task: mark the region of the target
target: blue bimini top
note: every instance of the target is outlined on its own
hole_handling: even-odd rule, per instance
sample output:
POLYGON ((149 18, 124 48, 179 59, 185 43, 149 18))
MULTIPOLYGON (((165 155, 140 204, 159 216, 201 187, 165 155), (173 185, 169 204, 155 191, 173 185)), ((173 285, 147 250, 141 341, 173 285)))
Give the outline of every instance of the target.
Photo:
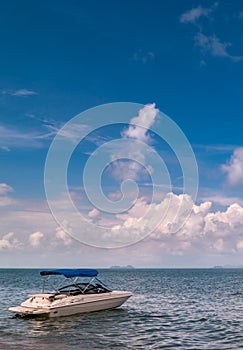
POLYGON ((94 277, 98 275, 98 271, 94 269, 58 269, 54 270, 49 270, 41 271, 40 274, 41 276, 56 275, 62 275, 66 277, 66 278, 79 277, 94 277))

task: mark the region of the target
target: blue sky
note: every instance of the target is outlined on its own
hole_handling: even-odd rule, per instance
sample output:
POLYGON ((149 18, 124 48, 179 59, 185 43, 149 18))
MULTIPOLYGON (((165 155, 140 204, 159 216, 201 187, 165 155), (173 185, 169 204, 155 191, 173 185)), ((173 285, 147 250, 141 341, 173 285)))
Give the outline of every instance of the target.
MULTIPOLYGON (((243 147, 242 142, 243 78, 243 7, 240 2, 218 1, 96 1, 11 1, 0 4, 0 37, 1 46, 0 69, 0 157, 1 161, 0 182, 0 205, 3 213, 0 226, 0 266, 106 266, 129 263, 135 266, 209 266, 219 264, 242 264, 243 228, 242 224, 243 208, 243 147), (157 108, 171 118, 181 129, 188 139, 196 156, 199 173, 199 188, 192 215, 180 232, 175 236, 165 227, 161 227, 146 239, 127 248, 113 249, 94 248, 75 241, 56 223, 50 214, 45 198, 44 183, 44 168, 48 149, 57 132, 72 118, 88 109, 105 103, 128 102, 144 105, 155 103, 157 108), (92 260, 94 255, 100 260, 97 264, 92 260)), ((100 215, 87 201, 80 174, 91 153, 102 144, 115 138, 122 138, 125 126, 111 126, 90 135, 73 153, 68 174, 71 196, 87 217, 97 223, 110 221, 110 226, 117 227, 119 218, 100 215)), ((148 184, 152 180, 133 162, 128 165, 125 161, 109 166, 103 177, 104 193, 115 199, 125 172, 136 181, 142 190, 137 205, 148 208, 150 201, 148 184)), ((172 209, 178 205, 181 185, 179 167, 174 161, 174 154, 163 142, 151 134, 152 142, 148 142, 165 161, 174 187, 173 192, 172 209)), ((136 206, 122 220, 125 225, 139 217, 139 211, 136 206)))

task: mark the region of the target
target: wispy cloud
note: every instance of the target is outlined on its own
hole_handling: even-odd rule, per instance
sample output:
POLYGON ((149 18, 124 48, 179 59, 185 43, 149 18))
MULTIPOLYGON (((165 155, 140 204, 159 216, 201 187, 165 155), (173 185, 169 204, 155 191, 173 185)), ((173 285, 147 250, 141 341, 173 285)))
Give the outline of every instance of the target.
POLYGON ((67 125, 66 124, 64 128, 59 128, 59 125, 47 125, 47 127, 51 132, 55 134, 58 133, 58 136, 63 138, 67 139, 75 144, 81 139, 81 135, 83 135, 88 128, 86 125, 82 124, 76 124, 72 123, 74 124, 67 125))
POLYGON ((193 144, 193 148, 198 150, 202 149, 203 151, 215 153, 228 153, 234 151, 234 149, 238 148, 239 146, 227 144, 223 145, 225 144, 193 144))
POLYGON ((42 145, 41 141, 44 140, 49 140, 57 133, 53 130, 45 133, 45 132, 41 134, 36 132, 37 131, 32 131, 28 132, 12 128, 4 125, 0 125, 0 135, 1 133, 0 147, 1 149, 6 151, 10 151, 12 147, 22 147, 26 148, 33 147, 41 147, 42 145))
POLYGON ((197 7, 187 11, 181 15, 180 20, 181 23, 191 23, 195 24, 198 19, 202 17, 206 17, 208 18, 210 14, 213 10, 215 6, 215 4, 213 7, 209 8, 207 8, 200 6, 197 7))
POLYGON ((237 56, 231 55, 228 51, 228 47, 232 46, 232 44, 230 43, 225 42, 221 42, 219 38, 216 35, 208 36, 200 32, 195 35, 194 39, 195 41, 195 45, 199 47, 203 53, 208 53, 216 57, 223 57, 230 58, 231 60, 236 62, 242 60, 243 56, 237 56))
MULTIPOLYGON (((203 18, 209 20, 213 20, 212 16, 211 16, 218 6, 218 2, 216 2, 210 7, 205 7, 199 6, 183 13, 180 17, 180 22, 184 24, 189 24, 187 23, 193 24, 198 31, 194 37, 194 41, 196 46, 198 46, 203 54, 207 53, 212 56, 217 57, 222 57, 227 58, 234 62, 238 62, 238 61, 242 60, 242 56, 233 55, 228 51, 230 46, 232 46, 232 42, 224 42, 220 40, 218 36, 214 34, 204 34, 205 30, 205 23, 200 20, 203 18)), ((206 63, 205 59, 200 60, 200 65, 205 67, 206 63)))
POLYGON ((139 62, 143 62, 141 63, 145 64, 154 60, 155 58, 155 56, 154 52, 150 51, 144 51, 141 49, 139 49, 139 50, 135 52, 132 58, 134 61, 139 62))
POLYGON ((17 96, 21 97, 25 97, 34 95, 38 95, 38 92, 31 90, 23 88, 24 89, 14 90, 3 90, 0 92, 4 95, 17 96))
POLYGON ((39 94, 35 91, 26 89, 21 89, 19 90, 18 90, 12 93, 12 96, 20 96, 22 97, 34 95, 38 95, 39 94))
POLYGON ((7 152, 10 152, 10 148, 6 146, 0 146, 0 149, 7 152))

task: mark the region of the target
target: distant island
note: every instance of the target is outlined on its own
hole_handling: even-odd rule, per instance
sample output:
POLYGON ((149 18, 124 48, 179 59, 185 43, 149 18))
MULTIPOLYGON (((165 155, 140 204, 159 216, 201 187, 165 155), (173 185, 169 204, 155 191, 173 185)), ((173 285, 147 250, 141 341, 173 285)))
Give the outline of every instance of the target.
POLYGON ((110 269, 134 269, 134 268, 132 265, 128 265, 124 266, 114 265, 116 266, 111 266, 110 269))
POLYGON ((218 269, 231 268, 243 268, 243 265, 226 265, 220 266, 222 265, 217 265, 212 268, 218 269))

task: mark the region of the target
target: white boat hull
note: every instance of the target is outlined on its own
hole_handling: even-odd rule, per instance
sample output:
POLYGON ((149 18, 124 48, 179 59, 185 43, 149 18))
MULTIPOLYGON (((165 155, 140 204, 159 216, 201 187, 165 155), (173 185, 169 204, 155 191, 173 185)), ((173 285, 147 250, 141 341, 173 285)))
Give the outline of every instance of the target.
POLYGON ((9 311, 19 314, 23 316, 31 316, 44 315, 50 317, 57 317, 97 311, 111 309, 116 308, 120 306, 132 295, 130 292, 122 291, 112 291, 112 292, 96 294, 83 294, 76 296, 69 296, 61 295, 52 301, 50 299, 51 294, 41 294, 31 295, 29 299, 21 304, 21 306, 15 307, 10 308, 9 311))

